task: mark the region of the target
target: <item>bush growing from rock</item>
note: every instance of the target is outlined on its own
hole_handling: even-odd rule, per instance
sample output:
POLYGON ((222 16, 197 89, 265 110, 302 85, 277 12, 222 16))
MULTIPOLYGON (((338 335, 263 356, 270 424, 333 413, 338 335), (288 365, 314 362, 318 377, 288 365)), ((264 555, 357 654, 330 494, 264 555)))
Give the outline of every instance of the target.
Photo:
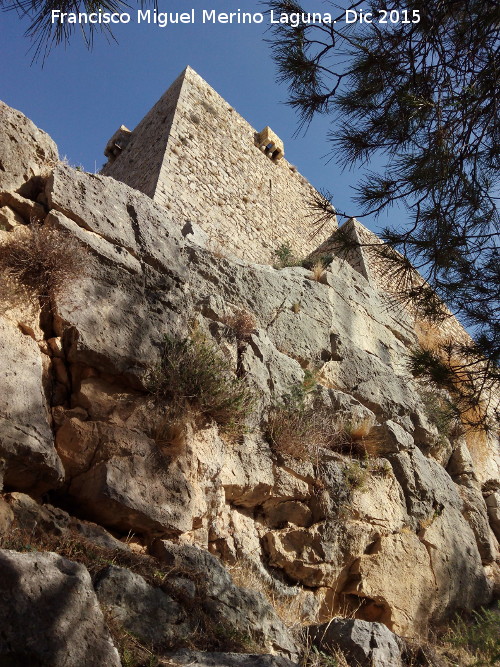
POLYGON ((306 397, 316 386, 316 375, 310 371, 306 371, 303 383, 292 387, 289 394, 285 395, 282 402, 272 407, 269 413, 265 429, 265 434, 274 452, 300 460, 316 462, 318 458, 318 449, 323 448, 328 449, 359 458, 375 456, 379 454, 379 438, 372 433, 371 424, 366 421, 358 423, 340 419, 332 409, 325 406, 317 406, 306 401, 306 397))
POLYGON ((200 333, 195 331, 190 338, 178 339, 169 336, 165 337, 159 365, 150 375, 150 389, 157 399, 168 401, 172 416, 178 416, 190 411, 213 420, 227 433, 241 433, 244 429, 244 423, 254 408, 256 401, 256 395, 244 381, 235 375, 228 361, 216 347, 200 333))
POLYGON ((0 246, 0 269, 14 285, 22 288, 30 297, 50 301, 64 292, 69 285, 85 273, 86 263, 86 252, 76 239, 62 231, 45 227, 33 222, 32 224, 9 235, 0 246))
POLYGON ((227 327, 233 331, 238 341, 246 341, 256 329, 256 320, 253 314, 243 308, 239 308, 230 316, 227 317, 223 320, 227 327))

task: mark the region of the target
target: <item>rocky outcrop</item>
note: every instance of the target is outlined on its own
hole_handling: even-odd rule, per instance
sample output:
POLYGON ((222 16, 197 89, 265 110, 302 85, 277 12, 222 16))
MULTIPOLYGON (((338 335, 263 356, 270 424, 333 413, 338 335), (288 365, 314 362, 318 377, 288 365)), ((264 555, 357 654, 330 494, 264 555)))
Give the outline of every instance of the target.
POLYGON ((53 434, 49 422, 50 418, 42 380, 42 359, 38 345, 31 337, 23 334, 13 322, 0 317, 0 335, 2 360, 0 402, 0 455, 5 461, 4 484, 14 489, 31 489, 35 492, 42 492, 56 487, 62 482, 63 468, 54 446, 53 434))
POLYGON ((404 645, 401 639, 388 630, 383 624, 349 619, 335 619, 324 625, 310 628, 309 633, 313 643, 323 650, 340 649, 347 658, 355 664, 361 667, 402 667, 402 652, 404 645))
POLYGON ((0 550, 0 606, 2 622, 2 630, 0 634, 0 663, 7 665, 33 665, 61 667, 93 667, 97 665, 119 667, 121 663, 118 653, 111 640, 87 570, 81 565, 67 560, 54 553, 24 554, 6 550, 0 550))
MULTIPOLYGON (((103 566, 94 578, 98 598, 126 630, 182 662, 187 654, 172 653, 197 626, 196 612, 234 633, 244 631, 266 651, 283 657, 267 659, 220 657, 220 664, 280 664, 298 658, 298 649, 286 626, 265 598, 246 587, 260 589, 287 620, 316 625, 344 614, 355 618, 335 626, 354 642, 370 647, 354 660, 385 660, 400 665, 390 631, 413 637, 450 618, 457 609, 471 609, 490 600, 498 567, 498 488, 491 480, 498 460, 488 451, 487 478, 480 473, 464 439, 440 432, 430 418, 420 387, 407 371, 404 360, 416 337, 410 315, 389 309, 384 296, 346 262, 334 258, 321 283, 302 267, 278 269, 219 255, 146 196, 114 180, 52 165, 50 143, 15 112, 3 112, 18 122, 19 160, 8 150, 2 159, 9 196, 7 236, 29 221, 29 206, 43 207, 44 225, 74 238, 86 252, 86 271, 43 305, 43 314, 10 301, 0 322, 3 367, 0 376, 0 451, 6 496, 0 507, 0 529, 15 525, 33 536, 79 534, 102 548, 147 553, 162 567, 161 583, 121 565, 103 566), (168 387, 159 399, 152 381, 163 355, 166 334, 172 341, 199 336, 218 357, 235 383, 243 379, 255 394, 253 411, 237 436, 198 411, 192 395, 176 396, 177 386, 168 387), (292 448, 281 445, 269 435, 268 423, 270 410, 280 411, 282 423, 296 413, 311 421, 296 426, 300 436, 292 448), (35 174, 38 191, 19 188, 35 174), (330 440, 317 436, 320 426, 330 434, 330 440), (240 313, 246 314, 246 328, 237 322, 240 313), (186 614, 186 599, 195 611, 186 614), (185 412, 172 411, 173 402, 185 412)), ((218 657, 192 653, 193 664, 209 664, 218 657)), ((80 573, 78 564, 62 568, 80 573)))
POLYGON ((0 101, 0 192, 6 191, 19 192, 25 196, 31 196, 35 193, 34 178, 43 174, 48 175, 49 171, 58 161, 58 153, 56 145, 48 135, 37 127, 20 112, 0 101))

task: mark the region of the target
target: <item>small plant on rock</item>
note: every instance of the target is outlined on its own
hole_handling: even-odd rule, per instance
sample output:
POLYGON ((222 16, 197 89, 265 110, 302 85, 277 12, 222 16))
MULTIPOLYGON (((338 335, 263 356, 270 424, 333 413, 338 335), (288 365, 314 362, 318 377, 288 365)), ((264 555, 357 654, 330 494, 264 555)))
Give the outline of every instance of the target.
POLYGON ((150 389, 157 399, 166 400, 170 405, 172 413, 180 415, 189 411, 215 421, 226 433, 237 433, 243 431, 245 421, 253 409, 256 401, 256 395, 243 380, 235 375, 229 362, 215 346, 212 342, 196 330, 190 338, 178 339, 168 336, 164 339, 160 363, 150 376, 150 389))
POLYGON ((273 253, 278 261, 274 266, 279 269, 280 268, 299 266, 301 265, 301 261, 295 256, 293 251, 290 245, 286 244, 281 244, 273 253))
POLYGON ((324 278, 325 274, 325 268, 322 262, 316 262, 311 268, 311 279, 318 282, 322 282, 324 278))
POLYGON ((242 308, 238 308, 229 316, 222 321, 232 330, 233 330, 235 335, 238 340, 243 341, 248 340, 251 335, 256 332, 256 320, 253 314, 242 308))
POLYGON ((13 285, 21 288, 32 298, 48 303, 68 289, 69 285, 79 279, 85 274, 87 253, 80 243, 66 232, 45 227, 34 222, 18 232, 10 234, 8 238, 0 244, 0 269, 13 285))

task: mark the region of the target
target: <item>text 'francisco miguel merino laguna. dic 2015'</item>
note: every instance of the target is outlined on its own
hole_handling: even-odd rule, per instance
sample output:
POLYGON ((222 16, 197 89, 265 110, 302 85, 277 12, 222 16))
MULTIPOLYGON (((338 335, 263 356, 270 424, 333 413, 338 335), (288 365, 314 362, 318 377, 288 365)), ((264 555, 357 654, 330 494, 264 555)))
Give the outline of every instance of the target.
POLYGON ((152 24, 162 28, 171 25, 200 23, 207 24, 260 24, 266 22, 273 24, 286 24, 296 27, 309 24, 331 24, 340 21, 347 23, 418 23, 420 19, 418 10, 409 11, 405 9, 389 12, 385 10, 366 12, 360 9, 354 10, 350 9, 345 11, 341 17, 335 17, 328 12, 300 13, 277 13, 272 10, 268 13, 252 12, 244 12, 239 9, 233 12, 219 12, 214 9, 203 9, 198 11, 193 8, 188 11, 182 12, 160 12, 156 10, 137 10, 136 15, 126 12, 63 12, 59 10, 51 10, 51 24, 128 24, 135 18, 136 23, 152 24))

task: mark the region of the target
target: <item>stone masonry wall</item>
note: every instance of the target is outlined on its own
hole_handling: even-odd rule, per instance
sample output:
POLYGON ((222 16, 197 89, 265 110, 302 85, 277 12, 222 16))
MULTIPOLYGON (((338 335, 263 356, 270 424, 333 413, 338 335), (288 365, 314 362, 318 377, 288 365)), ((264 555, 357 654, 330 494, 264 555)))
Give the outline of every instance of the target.
POLYGON ((159 177, 176 108, 176 104, 184 78, 182 73, 160 99, 140 122, 133 132, 126 148, 114 162, 109 162, 102 168, 102 173, 112 177, 146 194, 154 199, 159 177))
MULTIPOLYGON (((255 130, 191 68, 187 68, 132 133, 131 141, 115 161, 104 168, 103 173, 144 192, 173 213, 172 218, 182 224, 188 221, 196 222, 209 236, 214 249, 226 249, 242 258, 259 263, 272 263, 275 259, 273 253, 281 244, 288 244, 297 256, 306 256, 318 245, 318 241, 310 239, 309 212, 308 204, 317 191, 284 159, 274 162, 255 145, 255 130)), ((326 236, 336 228, 333 221, 330 229, 325 230, 326 236)))

